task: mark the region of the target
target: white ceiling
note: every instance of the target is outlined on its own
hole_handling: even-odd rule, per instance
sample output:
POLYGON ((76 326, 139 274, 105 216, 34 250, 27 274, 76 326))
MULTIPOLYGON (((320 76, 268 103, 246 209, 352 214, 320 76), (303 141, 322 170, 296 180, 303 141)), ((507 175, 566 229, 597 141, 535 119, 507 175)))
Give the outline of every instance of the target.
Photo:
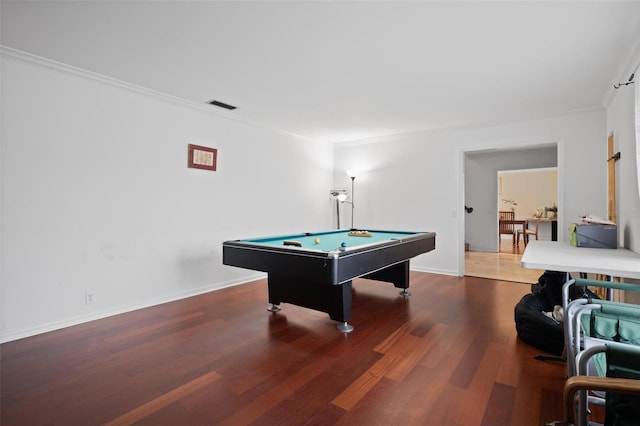
POLYGON ((503 122, 600 106, 620 65, 629 55, 640 34, 640 1, 496 1, 407 1, 317 1, 227 1, 104 1, 1 1, 1 44, 201 104, 214 99, 237 106, 236 111, 222 113, 319 140, 346 141, 432 128, 503 122))

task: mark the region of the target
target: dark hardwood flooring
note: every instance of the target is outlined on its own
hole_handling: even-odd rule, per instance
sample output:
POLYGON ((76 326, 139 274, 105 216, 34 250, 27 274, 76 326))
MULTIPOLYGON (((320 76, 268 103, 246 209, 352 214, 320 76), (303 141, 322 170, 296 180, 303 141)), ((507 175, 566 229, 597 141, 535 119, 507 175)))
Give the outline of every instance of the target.
POLYGON ((533 360, 540 351, 517 340, 513 317, 513 307, 530 286, 470 277, 463 278, 411 272, 411 297, 404 299, 391 284, 364 280, 354 280, 353 333, 341 334, 326 314, 286 304, 280 314, 267 313, 267 288, 265 279, 1 345, 1 425, 96 425, 100 424, 179 425, 328 425, 541 425, 545 420, 562 420, 561 392, 566 377, 563 364, 533 360))

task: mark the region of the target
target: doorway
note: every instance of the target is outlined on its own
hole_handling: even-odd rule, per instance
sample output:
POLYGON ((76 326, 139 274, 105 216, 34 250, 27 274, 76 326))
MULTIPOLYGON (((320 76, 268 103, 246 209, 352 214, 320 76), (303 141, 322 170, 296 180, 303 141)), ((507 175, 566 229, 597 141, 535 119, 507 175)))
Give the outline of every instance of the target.
MULTIPOLYGON (((518 259, 514 258, 512 253, 501 253, 498 236, 498 212, 500 208, 496 200, 501 200, 499 193, 498 172, 511 172, 538 169, 556 169, 556 199, 561 201, 561 171, 558 167, 558 142, 542 142, 533 144, 476 150, 460 150, 464 173, 462 181, 462 204, 469 208, 461 219, 461 230, 464 242, 460 249, 460 264, 463 275, 468 275, 467 266, 473 269, 472 264, 481 253, 482 259, 478 262, 487 265, 495 265, 495 270, 502 271, 510 269, 516 272, 523 272, 518 259), (469 251, 465 251, 464 243, 468 243, 469 251)), ((521 282, 522 278, 509 279, 502 276, 496 279, 514 280, 521 282)), ((535 276, 539 276, 538 271, 531 271, 535 276)), ((523 210, 527 204, 523 198, 523 210)))

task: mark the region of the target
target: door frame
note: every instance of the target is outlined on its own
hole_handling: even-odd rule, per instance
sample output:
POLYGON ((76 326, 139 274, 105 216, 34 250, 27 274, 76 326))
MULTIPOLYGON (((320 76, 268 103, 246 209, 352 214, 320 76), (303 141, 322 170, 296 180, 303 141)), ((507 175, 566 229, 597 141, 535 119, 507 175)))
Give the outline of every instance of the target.
MULTIPOLYGON (((470 153, 485 153, 504 151, 515 151, 524 150, 551 145, 556 145, 556 165, 558 172, 558 229, 563 229, 563 211, 562 207, 564 198, 564 178, 563 167, 565 155, 565 144, 563 138, 552 138, 548 139, 543 139, 516 141, 511 141, 489 145, 467 146, 462 146, 458 148, 458 200, 457 212, 461 212, 458 216, 458 240, 457 244, 458 250, 457 268, 459 277, 465 276, 465 228, 466 222, 465 201, 466 197, 465 188, 466 160, 466 155, 470 153)), ((558 240, 563 241, 562 234, 558 232, 558 240)))

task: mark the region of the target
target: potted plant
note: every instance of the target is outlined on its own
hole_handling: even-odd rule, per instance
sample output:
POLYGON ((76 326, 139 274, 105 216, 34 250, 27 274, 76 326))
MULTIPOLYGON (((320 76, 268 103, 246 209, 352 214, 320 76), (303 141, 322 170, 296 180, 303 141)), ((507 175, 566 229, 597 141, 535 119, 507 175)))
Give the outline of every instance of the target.
POLYGON ((517 202, 515 200, 511 199, 502 199, 502 201, 506 204, 510 205, 510 209, 511 211, 515 211, 515 206, 517 206, 517 202))

